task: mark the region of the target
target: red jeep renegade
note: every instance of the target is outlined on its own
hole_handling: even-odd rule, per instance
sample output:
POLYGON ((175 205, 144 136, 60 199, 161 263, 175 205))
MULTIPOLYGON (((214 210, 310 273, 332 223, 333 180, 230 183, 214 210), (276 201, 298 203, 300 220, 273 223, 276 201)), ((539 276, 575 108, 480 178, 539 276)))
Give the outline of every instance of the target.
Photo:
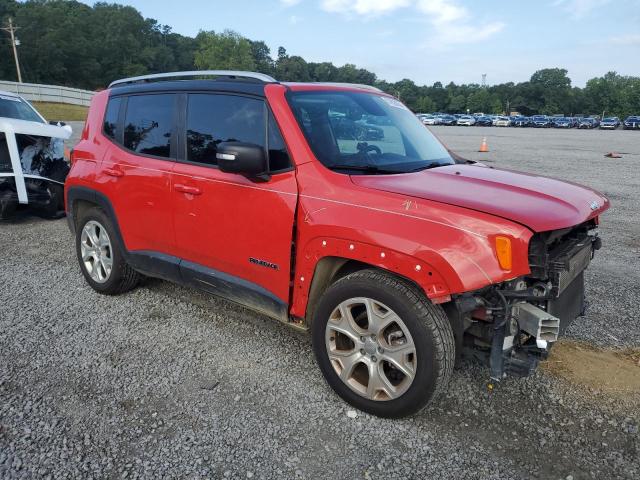
POLYGON ((489 167, 459 158, 440 143, 400 101, 372 87, 348 84, 280 83, 265 75, 245 72, 213 71, 153 75, 120 80, 94 97, 80 143, 75 148, 66 187, 66 209, 71 230, 75 233, 77 257, 86 280, 98 293, 117 294, 134 288, 144 274, 188 285, 228 299, 311 333, 316 360, 329 385, 345 400, 359 409, 384 417, 400 417, 416 412, 446 386, 456 361, 463 352, 485 361, 495 382, 508 374, 528 375, 569 323, 584 312, 584 272, 601 243, 596 233, 599 215, 609 207, 608 199, 591 189, 549 178, 489 167))

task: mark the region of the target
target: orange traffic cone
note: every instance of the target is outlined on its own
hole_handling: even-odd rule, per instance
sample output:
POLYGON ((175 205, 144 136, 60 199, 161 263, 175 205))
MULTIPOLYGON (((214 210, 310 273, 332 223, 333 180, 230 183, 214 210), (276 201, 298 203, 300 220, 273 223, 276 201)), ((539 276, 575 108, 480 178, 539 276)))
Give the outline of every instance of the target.
POLYGON ((480 152, 484 153, 489 152, 488 146, 487 144, 486 137, 484 137, 481 144, 479 151, 480 152))

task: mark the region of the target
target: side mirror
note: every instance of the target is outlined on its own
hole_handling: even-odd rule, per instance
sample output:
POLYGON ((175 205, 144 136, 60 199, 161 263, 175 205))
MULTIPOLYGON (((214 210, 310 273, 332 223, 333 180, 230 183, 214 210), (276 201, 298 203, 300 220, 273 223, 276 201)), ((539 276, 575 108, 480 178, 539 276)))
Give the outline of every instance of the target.
POLYGON ((251 143, 228 141, 230 142, 221 142, 217 147, 216 157, 219 167, 222 172, 240 174, 256 180, 265 181, 269 179, 266 153, 263 147, 251 143))
POLYGON ((65 129, 69 134, 69 136, 71 136, 73 132, 73 131, 72 127, 65 122, 61 121, 49 121, 49 125, 51 125, 61 127, 65 129))

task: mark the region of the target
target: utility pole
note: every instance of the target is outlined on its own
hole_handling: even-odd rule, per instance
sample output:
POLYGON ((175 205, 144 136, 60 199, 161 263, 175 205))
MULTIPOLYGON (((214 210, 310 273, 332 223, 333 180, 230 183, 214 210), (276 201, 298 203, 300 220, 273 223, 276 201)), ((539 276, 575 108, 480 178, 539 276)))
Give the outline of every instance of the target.
POLYGON ((17 50, 17 41, 15 37, 15 31, 20 27, 14 27, 11 18, 8 18, 8 27, 3 27, 2 30, 9 32, 11 38, 11 42, 13 50, 16 68, 19 83, 22 83, 22 77, 19 62, 17 50))

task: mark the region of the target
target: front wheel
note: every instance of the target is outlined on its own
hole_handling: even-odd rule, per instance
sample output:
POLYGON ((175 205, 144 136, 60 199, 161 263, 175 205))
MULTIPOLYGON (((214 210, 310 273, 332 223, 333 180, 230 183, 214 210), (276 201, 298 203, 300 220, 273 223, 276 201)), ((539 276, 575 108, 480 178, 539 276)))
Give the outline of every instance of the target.
POLYGON ((345 276, 330 287, 319 301, 312 324, 312 337, 314 352, 319 366, 329 385, 347 402, 359 409, 381 417, 398 418, 413 414, 423 408, 447 386, 455 361, 455 346, 452 328, 442 308, 432 304, 417 287, 397 277, 376 270, 364 270, 345 276))

